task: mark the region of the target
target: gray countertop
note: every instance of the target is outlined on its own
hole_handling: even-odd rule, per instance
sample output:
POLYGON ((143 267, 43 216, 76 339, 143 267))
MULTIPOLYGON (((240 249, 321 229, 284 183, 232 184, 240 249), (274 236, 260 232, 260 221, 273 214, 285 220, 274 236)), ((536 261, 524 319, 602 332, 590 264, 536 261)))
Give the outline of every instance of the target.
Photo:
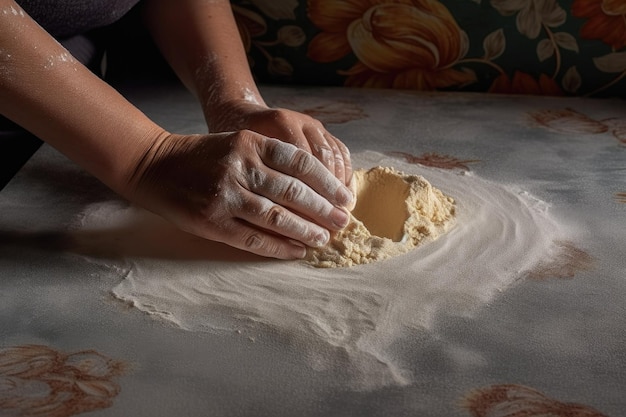
MULTIPOLYGON (((528 416, 621 416, 626 405, 626 169, 626 110, 622 102, 572 98, 543 98, 457 94, 435 94, 332 88, 265 87, 262 91, 270 104, 306 112, 317 117, 358 156, 364 151, 384 156, 396 151, 413 156, 413 162, 447 173, 468 174, 490 182, 519 188, 548 204, 551 214, 577 231, 557 265, 534 274, 522 274, 469 311, 440 308, 430 316, 429 326, 410 328, 387 349, 402 359, 401 367, 412 375, 406 383, 354 384, 347 370, 349 360, 331 349, 320 349, 317 355, 333 355, 332 366, 318 367, 311 364, 311 347, 304 347, 270 326, 246 322, 232 331, 190 331, 114 297, 111 292, 125 279, 122 260, 120 266, 73 251, 67 239, 78 216, 91 204, 118 200, 114 193, 45 144, 0 194, 0 415, 44 415, 67 416, 82 412, 97 416, 513 416, 513 410, 524 410, 528 416), (46 406, 48 413, 34 414, 46 406)), ((158 88, 122 88, 122 92, 167 130, 183 133, 205 133, 202 115, 192 96, 177 85, 158 88)), ((398 163, 407 164, 405 157, 395 153, 398 163)))

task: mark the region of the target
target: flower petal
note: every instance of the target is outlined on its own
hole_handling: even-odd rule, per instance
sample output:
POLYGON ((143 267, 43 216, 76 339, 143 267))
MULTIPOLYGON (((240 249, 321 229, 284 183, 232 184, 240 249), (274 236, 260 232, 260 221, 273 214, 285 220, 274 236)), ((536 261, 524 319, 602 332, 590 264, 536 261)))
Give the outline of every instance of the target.
POLYGON ((351 52, 351 49, 346 37, 342 34, 324 32, 315 36, 311 41, 308 46, 307 56, 314 61, 324 63, 335 62, 351 52))
POLYGON ((314 25, 326 32, 331 32, 344 33, 347 26, 352 22, 360 18, 367 10, 370 6, 365 2, 356 0, 338 1, 310 0, 308 3, 308 15, 314 25))

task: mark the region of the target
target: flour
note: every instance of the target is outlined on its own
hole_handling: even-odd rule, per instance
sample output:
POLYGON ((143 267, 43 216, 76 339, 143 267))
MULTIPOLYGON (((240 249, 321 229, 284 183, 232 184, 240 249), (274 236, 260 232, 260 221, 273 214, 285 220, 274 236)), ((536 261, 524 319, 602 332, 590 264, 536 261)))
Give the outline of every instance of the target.
MULTIPOLYGON (((78 229, 71 233, 75 251, 108 266, 120 281, 112 290, 114 296, 141 310, 189 331, 209 332, 243 330, 245 336, 280 335, 291 339, 316 369, 348 367, 340 358, 347 358, 353 373, 352 380, 356 388, 410 383, 413 376, 404 369, 401 345, 416 331, 437 332, 434 323, 442 316, 470 316, 553 253, 555 240, 568 240, 561 225, 552 218, 547 204, 512 186, 490 182, 473 175, 413 165, 372 152, 355 154, 352 159, 357 168, 388 166, 410 175, 421 175, 444 194, 454 198, 456 215, 455 225, 436 240, 426 242, 403 254, 384 261, 343 268, 315 268, 302 261, 282 261, 265 259, 183 233, 153 214, 115 202, 93 204, 84 212, 78 229)), ((400 224, 382 224, 390 233, 390 241, 398 240, 400 224)))
POLYGON ((77 62, 72 56, 69 52, 62 52, 62 53, 48 57, 44 66, 45 69, 52 69, 56 65, 66 64, 70 64, 75 65, 77 62))
POLYGON ((12 6, 11 6, 2 10, 2 14, 5 15, 9 15, 18 16, 23 18, 26 17, 26 13, 20 7, 16 8, 12 6))
POLYGON ((455 210, 453 199, 444 195, 421 176, 404 174, 391 168, 375 167, 368 170, 358 170, 354 172, 353 181, 357 197, 356 205, 352 211, 351 220, 347 227, 333 235, 329 244, 325 247, 309 249, 307 259, 310 264, 317 267, 347 267, 386 259, 406 253, 424 241, 433 240, 446 231, 451 226, 455 210))

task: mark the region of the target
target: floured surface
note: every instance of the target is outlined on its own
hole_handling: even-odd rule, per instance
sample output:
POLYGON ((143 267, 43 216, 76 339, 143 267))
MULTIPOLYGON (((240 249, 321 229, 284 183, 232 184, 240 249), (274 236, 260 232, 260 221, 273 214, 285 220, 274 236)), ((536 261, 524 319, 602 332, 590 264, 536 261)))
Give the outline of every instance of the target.
MULTIPOLYGON (((3 348, 38 344, 66 353, 93 349, 104 356, 129 363, 133 370, 116 380, 120 389, 110 408, 98 410, 98 416, 196 416, 247 417, 251 415, 284 416, 458 416, 519 410, 525 412, 598 410, 602 416, 620 417, 626 405, 625 314, 626 191, 624 176, 626 149, 611 129, 591 133, 587 127, 626 122, 626 109, 617 102, 592 99, 488 95, 423 94, 380 90, 265 87, 269 103, 290 99, 303 109, 325 102, 340 119, 341 103, 352 102, 366 117, 342 123, 330 122, 331 133, 346 143, 361 165, 405 166, 402 161, 442 167, 444 179, 466 171, 465 189, 458 191, 443 187, 436 171, 411 164, 410 172, 417 172, 457 201, 459 217, 454 227, 435 242, 388 261, 342 269, 367 292, 379 290, 373 279, 396 282, 375 298, 392 307, 380 307, 374 332, 367 327, 355 349, 335 348, 305 327, 291 330, 238 318, 231 307, 197 307, 197 317, 179 316, 196 327, 209 323, 208 331, 189 331, 110 295, 130 272, 125 292, 148 304, 139 287, 136 297, 129 286, 138 280, 135 265, 163 280, 158 265, 165 265, 183 285, 173 301, 155 303, 157 308, 179 314, 190 276, 181 275, 192 265, 203 276, 220 261, 258 268, 262 285, 270 281, 264 260, 189 238, 149 217, 130 216, 124 224, 119 198, 46 144, 0 194, 0 324, 3 348), (462 230, 457 227, 466 215, 489 216, 497 196, 486 195, 470 202, 465 197, 486 178, 500 193, 517 195, 520 189, 550 204, 546 214, 538 202, 539 219, 557 219, 565 231, 555 256, 548 255, 528 276, 506 269, 487 258, 499 248, 513 260, 512 269, 537 256, 510 237, 522 232, 528 221, 509 222, 509 205, 500 205, 493 224, 484 220, 462 230), (361 391, 366 375, 348 375, 349 365, 381 377, 370 385, 384 383, 392 364, 408 384, 361 391), (527 114, 561 110, 571 123, 531 125, 527 114), (97 216, 97 206, 104 218, 101 229, 69 229, 80 212, 97 216), (365 149, 393 153, 399 158, 362 159, 365 149), (470 236, 470 231, 491 235, 502 230, 494 242, 470 236), (378 352, 389 364, 379 363, 363 352, 378 352), (398 323, 413 322, 421 316, 423 324, 400 329, 398 323), (403 292, 420 284, 427 294, 403 292), (381 331, 383 323, 396 323, 395 330, 381 331), (511 243, 518 252, 516 258, 508 252, 511 243), (478 253, 476 262, 461 262, 478 253)), ((195 133, 207 127, 194 98, 183 88, 134 87, 132 97, 148 115, 173 132, 195 133)), ((336 300, 319 293, 323 321, 330 322, 335 312, 324 310, 336 300)), ((315 268, 299 263, 292 278, 298 281, 315 268)), ((511 203, 535 204, 524 193, 511 203)), ((338 277, 328 269, 319 271, 322 277, 338 277)), ((341 324, 358 325, 340 317, 341 324)), ((292 317, 292 326, 305 320, 292 317)))
POLYGON ((355 165, 365 167, 380 165, 390 166, 407 173, 422 175, 457 202, 456 226, 440 239, 390 260, 348 268, 324 269, 314 268, 300 261, 288 262, 263 259, 180 233, 155 216, 143 211, 113 203, 100 203, 88 207, 75 234, 75 240, 80 252, 93 256, 131 255, 126 260, 109 264, 124 278, 113 290, 114 295, 136 307, 191 331, 235 330, 240 327, 258 323, 295 340, 304 340, 305 352, 315 358, 315 367, 322 368, 333 359, 314 355, 329 348, 346 352, 351 360, 358 383, 368 385, 411 382, 412 376, 403 371, 401 355, 390 354, 388 347, 401 340, 407 328, 430 328, 436 314, 470 315, 552 253, 555 241, 567 238, 559 224, 551 218, 546 204, 518 189, 487 181, 473 175, 416 166, 372 152, 353 155, 355 165))

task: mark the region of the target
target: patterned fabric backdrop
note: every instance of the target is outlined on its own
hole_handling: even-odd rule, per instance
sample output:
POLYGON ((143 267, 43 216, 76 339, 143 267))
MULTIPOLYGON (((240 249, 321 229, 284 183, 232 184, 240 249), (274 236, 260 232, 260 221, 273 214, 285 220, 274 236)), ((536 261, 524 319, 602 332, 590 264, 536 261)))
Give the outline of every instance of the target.
POLYGON ((626 0, 301 0, 232 0, 233 8, 256 78, 264 82, 433 90, 478 91, 548 95, 580 95, 597 97, 626 96, 626 0))

